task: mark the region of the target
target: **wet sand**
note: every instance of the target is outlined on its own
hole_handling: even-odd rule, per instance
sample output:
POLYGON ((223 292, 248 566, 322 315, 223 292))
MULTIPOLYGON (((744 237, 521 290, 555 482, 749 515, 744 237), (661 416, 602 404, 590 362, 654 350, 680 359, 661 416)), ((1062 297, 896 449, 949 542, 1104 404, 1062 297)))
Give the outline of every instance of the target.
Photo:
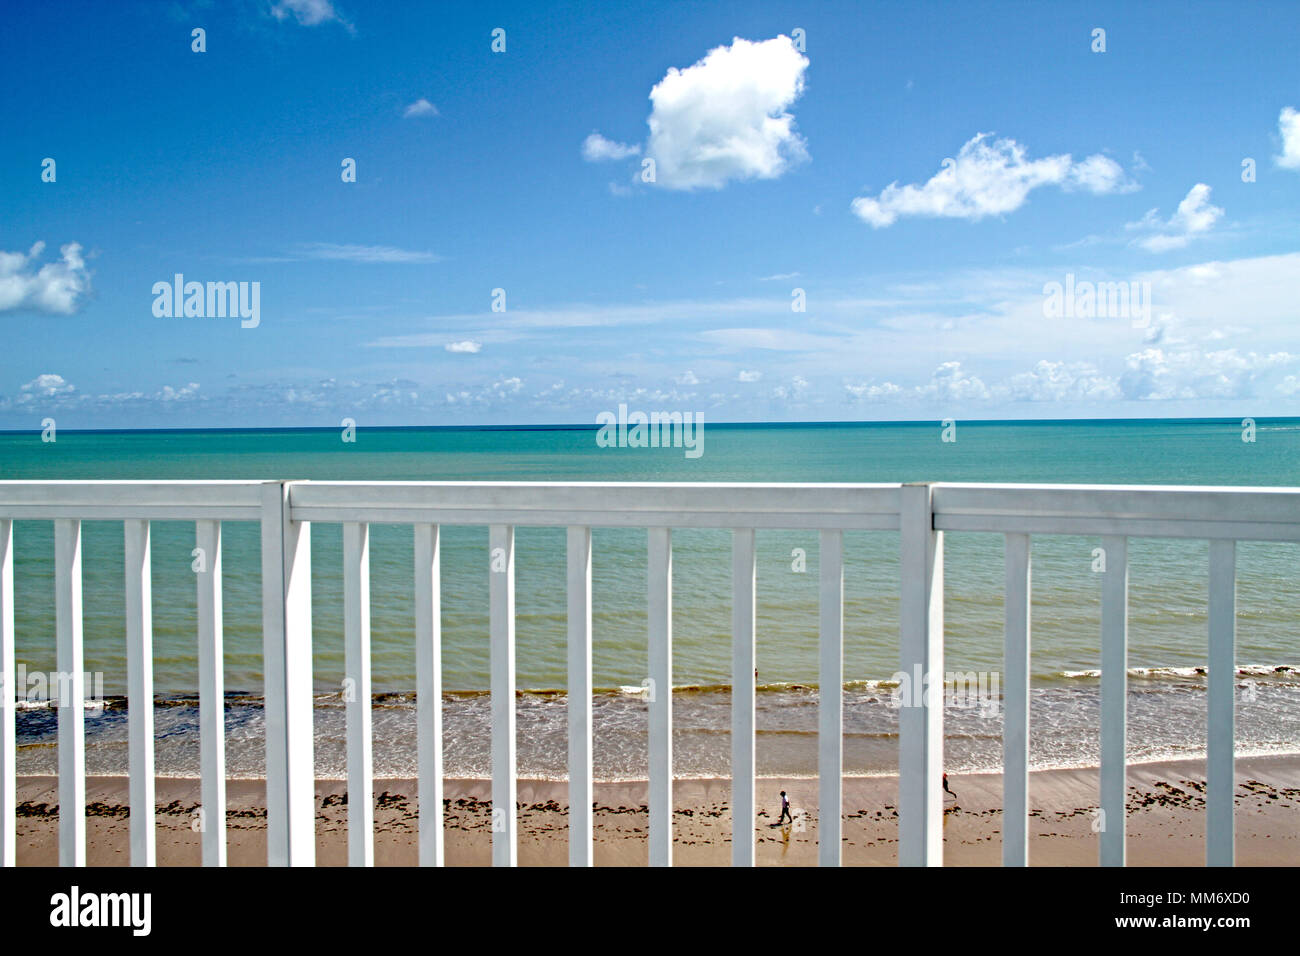
MULTIPOLYGON (((1128 772, 1128 863, 1139 866, 1199 866, 1204 864, 1204 760, 1132 765, 1128 772)), ((1238 865, 1294 865, 1300 862, 1300 756, 1239 758, 1236 767, 1236 858, 1238 865)), ((1093 832, 1099 773, 1094 769, 1033 771, 1030 782, 1030 862, 1034 865, 1092 866, 1097 864, 1098 834, 1093 832)), ((817 780, 764 778, 757 783, 756 858, 760 865, 817 865, 817 780), (797 824, 773 829, 781 789, 789 793, 797 824)), ((949 777, 957 800, 947 797, 944 824, 945 862, 950 865, 1001 865, 1001 775, 975 774, 949 777)), ((674 864, 729 866, 731 855, 730 783, 725 779, 682 779, 674 784, 674 864)), ((893 777, 846 778, 842 854, 845 865, 895 865, 897 857, 897 780, 893 777)), ((596 865, 645 865, 647 858, 646 783, 642 781, 594 784, 596 865)), ((567 865, 567 783, 520 779, 518 786, 519 864, 567 865)), ((490 781, 447 779, 444 785, 447 865, 489 865, 491 857, 490 781)), ((95 777, 87 779, 87 855, 90 866, 129 864, 127 778, 95 777)), ((375 857, 377 865, 414 865, 417 861, 416 783, 408 778, 375 780, 375 857)), ((159 778, 157 784, 158 865, 199 865, 201 836, 194 828, 200 793, 197 779, 159 778)), ((57 864, 57 778, 18 778, 18 864, 57 864)), ((227 789, 228 863, 233 866, 265 864, 265 783, 260 780, 230 780, 227 789)), ((320 779, 317 786, 317 863, 345 866, 347 849, 346 783, 320 779)))

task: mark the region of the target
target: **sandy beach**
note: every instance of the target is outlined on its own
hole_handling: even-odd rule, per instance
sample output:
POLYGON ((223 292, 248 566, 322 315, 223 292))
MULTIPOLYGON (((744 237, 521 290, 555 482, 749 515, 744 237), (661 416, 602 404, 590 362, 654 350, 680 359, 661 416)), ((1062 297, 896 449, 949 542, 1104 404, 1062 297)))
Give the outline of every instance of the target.
MULTIPOLYGON (((1177 761, 1130 766, 1128 777, 1128 862, 1138 866, 1198 866, 1204 863, 1204 761, 1177 761)), ((1300 756, 1242 758, 1237 761, 1237 865, 1293 865, 1300 862, 1300 756)), ((1098 850, 1091 809, 1097 806, 1097 770, 1089 769, 1033 771, 1030 784, 1030 858, 1033 865, 1095 866, 1098 850)), ((757 860, 760 865, 817 865, 816 779, 764 778, 758 781, 757 860), (794 827, 772 828, 782 788, 788 792, 798 821, 794 827)), ((956 801, 948 797, 945 816, 945 863, 960 866, 1001 865, 1001 779, 999 773, 951 776, 956 801)), ((731 822, 728 779, 681 779, 675 783, 674 864, 716 866, 730 864, 731 822)), ((845 779, 843 857, 845 865, 895 865, 897 843, 897 780, 892 777, 858 777, 845 779)), ((595 784, 595 864, 644 866, 647 855, 646 785, 644 781, 595 784)), ((567 785, 562 782, 520 779, 518 789, 520 865, 567 864, 567 785)), ((446 780, 446 861, 449 866, 490 864, 490 780, 446 780)), ((129 863, 127 778, 94 776, 87 781, 88 864, 114 866, 129 863)), ((377 865, 416 864, 416 784, 408 778, 375 780, 375 853, 377 865)), ((159 865, 199 865, 199 835, 192 826, 200 797, 197 779, 159 778, 157 785, 159 865)), ((53 777, 20 777, 18 787, 19 865, 57 864, 57 780, 53 777)), ((227 828, 230 866, 265 864, 265 786, 261 780, 231 780, 228 784, 227 828)), ((347 833, 346 784, 339 780, 320 780, 317 787, 317 862, 321 865, 345 865, 347 833)))

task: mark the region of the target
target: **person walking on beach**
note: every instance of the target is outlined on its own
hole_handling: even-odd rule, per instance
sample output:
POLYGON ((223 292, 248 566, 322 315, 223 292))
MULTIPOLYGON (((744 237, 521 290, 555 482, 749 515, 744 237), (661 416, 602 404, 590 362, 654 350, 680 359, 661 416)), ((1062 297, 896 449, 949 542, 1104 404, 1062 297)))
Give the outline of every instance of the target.
POLYGON ((942 775, 942 784, 944 791, 950 794, 956 798, 956 794, 950 788, 948 784, 948 780, 946 772, 942 775))
POLYGON ((781 813, 776 824, 777 827, 787 819, 793 824, 793 818, 790 809, 788 797, 785 791, 780 791, 781 803, 781 813))

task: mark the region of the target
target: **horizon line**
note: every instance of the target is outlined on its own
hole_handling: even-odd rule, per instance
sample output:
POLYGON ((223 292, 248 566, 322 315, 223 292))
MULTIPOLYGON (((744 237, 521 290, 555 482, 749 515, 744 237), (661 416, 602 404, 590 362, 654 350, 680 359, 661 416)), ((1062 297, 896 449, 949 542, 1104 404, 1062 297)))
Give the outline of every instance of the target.
MULTIPOLYGON (((304 425, 262 426, 197 426, 187 426, 59 428, 60 432, 72 434, 115 434, 225 432, 246 433, 302 432, 336 432, 342 426, 304 425)), ((1136 417, 985 419, 953 419, 962 425, 1042 425, 1124 423, 1128 424, 1149 423, 1183 424, 1239 422, 1237 416, 1217 417, 1136 417)), ((515 424, 407 425, 355 425, 356 430, 375 431, 598 431, 602 426, 598 423, 515 424)), ((700 423, 702 427, 723 428, 815 428, 857 426, 876 426, 895 427, 943 424, 948 418, 936 419, 777 421, 700 423)), ((27 428, 0 428, 0 435, 42 434, 43 427, 27 428)), ((1300 414, 1293 416, 1245 416, 1256 422, 1300 421, 1300 414)))

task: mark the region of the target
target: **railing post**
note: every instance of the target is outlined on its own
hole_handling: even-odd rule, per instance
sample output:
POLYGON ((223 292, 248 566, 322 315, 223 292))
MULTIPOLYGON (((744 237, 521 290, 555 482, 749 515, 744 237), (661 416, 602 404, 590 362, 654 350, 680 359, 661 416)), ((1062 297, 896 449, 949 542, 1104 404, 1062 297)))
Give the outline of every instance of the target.
POLYGON ((86 861, 84 726, 84 657, 82 603, 82 540, 80 519, 55 519, 55 563, 57 654, 57 680, 51 683, 51 694, 57 684, 58 722, 59 859, 61 866, 84 866, 86 861))
POLYGON ((569 745, 569 866, 580 867, 593 866, 592 715, 592 668, 591 531, 589 527, 577 526, 567 528, 567 634, 569 745))
POLYGON ((200 696, 201 800, 202 861, 204 866, 223 867, 227 862, 224 700, 224 656, 221 522, 214 520, 196 521, 196 545, 203 563, 197 570, 198 651, 200 696))
POLYGON ((489 532, 490 552, 490 667, 492 799, 491 821, 493 865, 514 867, 517 862, 516 684, 515 598, 514 594, 515 574, 514 527, 507 525, 492 525, 489 532))
POLYGON ((290 482, 275 481, 264 483, 261 525, 265 694, 268 865, 309 866, 315 863, 315 792, 313 734, 310 523, 290 521, 290 482))
POLYGON ((900 664, 908 689, 899 711, 899 866, 939 866, 943 863, 942 816, 944 656, 943 625, 943 534, 933 528, 933 487, 927 483, 913 483, 900 487, 900 664))
POLYGON ((1031 600, 1031 540, 1029 534, 1005 534, 1004 651, 1004 670, 1005 674, 1003 744, 1004 757, 1003 778, 1003 866, 1028 866, 1028 775, 1030 708, 1031 600))
POLYGON ((672 692, 672 572, 671 529, 664 527, 648 528, 648 599, 647 604, 649 684, 650 693, 648 723, 649 766, 648 781, 648 858, 650 866, 671 866, 673 852, 672 692))
POLYGON ((1235 540, 1211 540, 1209 555, 1209 660, 1208 689, 1206 866, 1233 866, 1235 857, 1234 795, 1235 787, 1234 733, 1235 685, 1235 540))
POLYGON ((15 708, 13 582, 12 541, 12 520, 0 518, 0 866, 8 867, 16 865, 16 813, 15 708))
POLYGON ((1105 562, 1102 584, 1101 719, 1099 862, 1101 866, 1124 866, 1126 858, 1126 747, 1128 542, 1124 536, 1107 536, 1102 538, 1102 557, 1105 562))
POLYGON ((755 845, 755 754, 756 712, 755 659, 756 565, 755 530, 750 527, 733 530, 732 620, 733 642, 732 695, 732 858, 733 866, 753 866, 755 845))
POLYGON ((415 617, 417 679, 417 730, 419 810, 419 862, 421 866, 440 866, 444 865, 443 750, 442 710, 440 554, 440 527, 433 524, 417 524, 414 528, 415 617))
POLYGON ((348 522, 343 525, 344 545, 344 600, 346 685, 345 695, 347 738, 348 856, 349 866, 374 866, 373 734, 372 725, 370 603, 369 586, 369 525, 362 522, 348 522))
POLYGON ((131 866, 150 867, 156 864, 156 843, 153 679, 150 522, 146 519, 132 519, 124 522, 125 604, 128 680, 128 709, 130 818, 129 822, 131 866))
POLYGON ((843 533, 836 530, 821 530, 819 558, 820 573, 819 644, 819 779, 818 822, 819 866, 840 866, 842 860, 843 724, 843 533))

